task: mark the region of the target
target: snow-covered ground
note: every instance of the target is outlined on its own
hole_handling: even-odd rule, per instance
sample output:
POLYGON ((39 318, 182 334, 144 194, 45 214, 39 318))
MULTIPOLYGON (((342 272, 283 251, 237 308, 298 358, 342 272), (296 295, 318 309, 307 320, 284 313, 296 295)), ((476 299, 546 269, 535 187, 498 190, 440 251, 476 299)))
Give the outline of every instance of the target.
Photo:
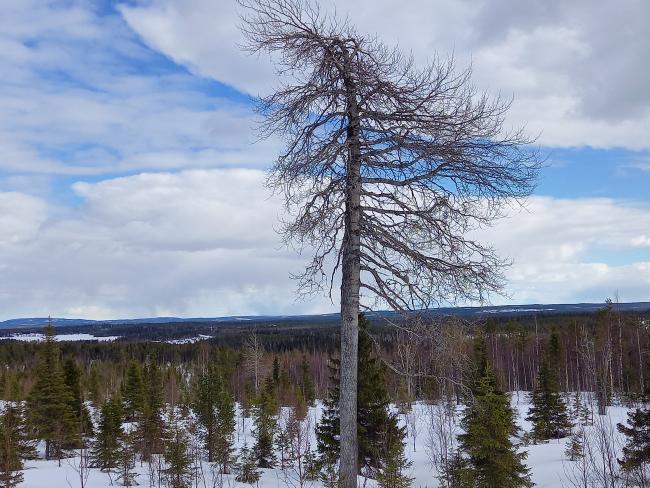
MULTIPOLYGON (((419 403, 414 406, 410 413, 401 416, 401 421, 407 426, 406 453, 412 464, 410 471, 414 488, 436 488, 440 486, 435 468, 432 464, 432 456, 440 432, 435 426, 443 408, 419 403)), ((570 461, 565 454, 568 439, 561 439, 542 444, 521 447, 528 452, 526 463, 531 469, 533 480, 538 488, 563 487, 572 487, 570 480, 579 468, 578 463, 570 461)), ((24 482, 19 486, 33 488, 61 488, 81 486, 78 471, 78 458, 63 459, 59 468, 57 461, 29 461, 24 472, 24 482)), ((622 407, 609 407, 607 417, 594 416, 594 425, 584 427, 587 437, 604 431, 610 432, 619 453, 622 446, 622 439, 616 431, 616 423, 626 421, 628 409, 622 407)), ((258 488, 297 488, 295 481, 287 480, 286 474, 277 468, 272 470, 264 470, 258 488)), ((252 418, 242 419, 238 412, 235 444, 238 450, 245 444, 251 447, 254 442, 252 418)), ((91 468, 85 488, 106 488, 118 485, 113 476, 91 468)), ((525 394, 514 395, 512 401, 522 432, 528 432, 531 427, 525 419, 529 405, 525 394)), ((311 449, 315 449, 315 438, 313 430, 320 416, 321 409, 318 405, 310 410, 307 420, 309 424, 311 449)), ((137 480, 140 486, 150 486, 147 466, 137 464, 136 470, 140 475, 137 480)), ((233 474, 225 477, 223 487, 243 488, 249 485, 236 482, 233 474)), ((212 487, 209 464, 205 463, 202 468, 205 475, 205 485, 202 480, 198 486, 205 488, 212 487)), ((376 486, 375 481, 360 479, 360 486, 371 488, 376 486)), ((322 483, 308 483, 308 488, 322 488, 322 483)), ((458 433, 458 421, 451 423, 451 429, 458 433)))
POLYGON ((191 344, 205 340, 211 339, 213 336, 200 334, 198 336, 182 338, 178 339, 172 339, 159 342, 164 342, 170 344, 191 344))
MULTIPOLYGON (((91 334, 83 333, 77 333, 73 334, 58 334, 54 336, 55 340, 60 342, 71 341, 91 341, 108 342, 116 340, 120 338, 120 336, 95 336, 91 334)), ((27 342, 39 342, 44 340, 44 335, 40 333, 25 333, 23 334, 13 334, 10 336, 4 337, 0 337, 0 340, 4 340, 8 339, 27 342)))

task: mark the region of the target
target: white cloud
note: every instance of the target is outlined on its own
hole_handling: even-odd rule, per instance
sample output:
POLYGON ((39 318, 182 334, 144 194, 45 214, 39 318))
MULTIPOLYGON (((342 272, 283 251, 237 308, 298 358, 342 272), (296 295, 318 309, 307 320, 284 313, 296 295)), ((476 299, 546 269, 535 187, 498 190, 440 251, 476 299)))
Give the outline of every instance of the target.
POLYGON ((618 291, 623 301, 646 301, 650 290, 650 251, 640 257, 634 251, 646 237, 647 230, 650 226, 650 208, 646 205, 638 206, 610 199, 586 199, 566 200, 547 197, 532 197, 525 209, 511 213, 510 217, 499 221, 493 228, 481 230, 478 235, 483 240, 492 243, 499 253, 514 259, 514 265, 507 272, 510 301, 517 303, 562 303, 582 301, 600 301, 618 291), (609 262, 621 262, 617 266, 609 262))
MULTIPOLYGON (((0 193, 2 215, 14 214, 2 222, 0 238, 0 260, 3 278, 0 288, 0 312, 3 317, 46 315, 87 316, 105 318, 163 315, 200 316, 266 313, 304 313, 334 311, 335 307, 323 296, 295 303, 295 285, 288 273, 300 271, 305 260, 283 247, 273 229, 282 210, 278 201, 262 190, 264 173, 254 170, 195 170, 176 173, 149 173, 92 183, 78 183, 73 186, 83 203, 63 216, 47 215, 45 201, 19 193, 0 193)), ((493 243, 500 254, 513 258, 516 264, 508 270, 510 303, 599 301, 619 290, 622 301, 645 300, 650 289, 650 255, 616 265, 604 263, 592 257, 593 252, 625 253, 639 248, 637 240, 646 238, 650 222, 650 209, 605 199, 567 200, 533 197, 527 211, 519 211, 479 234, 482 240, 493 243)), ((496 304, 505 301, 495 296, 496 304)))
MULTIPOLYGON (((378 35, 389 44, 398 44, 424 62, 437 52, 443 55, 454 52, 461 67, 472 62, 478 87, 516 97, 508 122, 515 125, 526 124, 533 135, 540 134, 540 142, 545 145, 650 148, 650 69, 646 60, 650 39, 646 34, 650 3, 640 0, 625 0, 595 5, 587 0, 565 2, 560 0, 515 4, 509 0, 458 1, 454 0, 415 0, 397 5, 389 0, 360 0, 353 3, 337 0, 318 3, 349 16, 362 32, 378 35)), ((204 76, 209 76, 254 94, 266 91, 273 82, 272 71, 267 60, 247 56, 240 51, 241 38, 236 28, 235 1, 217 2, 209 0, 153 0, 138 6, 122 6, 121 12, 128 23, 149 45, 204 76)))
POLYGON ((14 174, 79 175, 132 173, 136 171, 210 167, 267 167, 278 146, 273 140, 255 144, 254 119, 250 104, 243 98, 228 98, 216 83, 195 77, 144 47, 118 14, 100 16, 94 12, 92 3, 62 6, 28 0, 5 7, 0 22, 0 58, 3 68, 0 90, 0 170, 14 174))
POLYGON ((303 263, 296 255, 281 248, 272 226, 277 222, 279 207, 263 190, 264 173, 250 170, 199 170, 177 173, 144 174, 96 183, 78 183, 74 187, 84 204, 64 217, 44 219, 39 211, 46 203, 32 197, 15 193, 0 193, 0 205, 22 210, 13 221, 6 221, 0 240, 0 259, 4 279, 0 287, 0 304, 3 316, 90 314, 94 317, 121 317, 163 315, 203 316, 242 313, 274 313, 292 310, 308 312, 325 310, 326 299, 295 305, 292 293, 295 285, 289 278, 289 270, 299 271, 303 263), (5 239, 12 245, 1 245, 5 239))

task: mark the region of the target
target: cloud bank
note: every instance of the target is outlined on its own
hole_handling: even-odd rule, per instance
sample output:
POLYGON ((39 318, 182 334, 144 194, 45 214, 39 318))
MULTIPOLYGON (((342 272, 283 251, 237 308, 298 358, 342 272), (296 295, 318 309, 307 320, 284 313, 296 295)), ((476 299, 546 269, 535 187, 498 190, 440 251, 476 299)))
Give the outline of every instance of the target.
MULTIPOLYGON (((45 314, 100 318, 164 315, 197 316, 329 312, 337 308, 323 295, 301 303, 294 300, 295 285, 288 273, 299 271, 305 261, 294 252, 283 247, 272 227, 282 213, 280 202, 260 191, 265 176, 260 170, 217 170, 190 170, 177 173, 148 173, 74 186, 84 204, 62 216, 48 215, 46 202, 21 193, 0 193, 0 215, 13 215, 0 222, 0 251, 3 279, 0 289, 0 308, 4 317, 45 314)), ((619 254, 650 249, 650 207, 624 206, 610 199, 561 200, 545 197, 532 197, 527 210, 519 210, 490 229, 482 229, 480 237, 515 262, 508 271, 510 299, 495 297, 494 303, 565 302, 602 300, 618 291, 623 301, 645 300, 650 286, 650 260, 607 264, 591 256, 600 250, 613 250, 619 254)))
MULTIPOLYGON (((650 3, 640 0, 595 3, 588 0, 567 1, 555 0, 513 3, 509 0, 415 0, 401 3, 398 8, 392 0, 359 0, 352 3, 341 0, 319 2, 323 10, 349 17, 362 33, 376 35, 389 45, 399 45, 424 63, 438 55, 454 54, 460 67, 472 64, 476 84, 481 89, 515 98, 508 122, 518 126, 525 124, 542 145, 650 148, 650 67, 646 60, 650 47, 650 38, 647 34, 647 20, 650 16, 650 3)), ((267 91, 273 84, 273 70, 265 58, 243 56, 239 48, 241 37, 237 29, 238 18, 235 2, 216 2, 209 0, 153 0, 119 9, 129 25, 147 44, 198 74, 211 77, 253 94, 267 91)))

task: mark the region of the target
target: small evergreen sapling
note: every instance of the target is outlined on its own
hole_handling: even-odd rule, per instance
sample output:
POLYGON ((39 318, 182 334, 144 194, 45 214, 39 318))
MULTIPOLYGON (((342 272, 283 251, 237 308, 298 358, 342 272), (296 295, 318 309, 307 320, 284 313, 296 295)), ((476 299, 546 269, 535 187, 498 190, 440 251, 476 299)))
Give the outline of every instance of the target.
POLYGON ((117 450, 116 462, 117 480, 125 487, 137 486, 136 478, 140 475, 134 470, 136 458, 136 436, 133 431, 123 433, 119 440, 119 446, 117 450))
POLYGON ((192 480, 192 459, 189 450, 189 440, 186 433, 177 423, 173 422, 173 426, 165 442, 164 459, 166 466, 164 470, 164 476, 167 481, 168 488, 190 488, 192 480))
POLYGON ((569 439, 565 450, 565 454, 570 461, 577 461, 584 457, 584 438, 585 434, 584 429, 578 429, 573 433, 569 439))
POLYGON ((382 469, 378 472, 376 477, 379 488, 410 488, 414 478, 411 478, 406 471, 411 467, 412 463, 406 459, 404 452, 404 445, 400 442, 387 442, 386 452, 383 457, 383 464, 382 469))
POLYGON ((258 460, 255 452, 244 445, 241 449, 239 455, 239 460, 236 465, 237 469, 236 481, 253 485, 257 484, 261 476, 261 472, 258 468, 258 460))
POLYGON ((641 481, 640 486, 648 486, 650 483, 650 477, 648 471, 650 467, 650 410, 646 409, 637 409, 633 412, 628 412, 627 426, 619 423, 617 426, 618 431, 626 436, 626 444, 623 448, 623 458, 618 461, 623 470, 637 478, 641 481))

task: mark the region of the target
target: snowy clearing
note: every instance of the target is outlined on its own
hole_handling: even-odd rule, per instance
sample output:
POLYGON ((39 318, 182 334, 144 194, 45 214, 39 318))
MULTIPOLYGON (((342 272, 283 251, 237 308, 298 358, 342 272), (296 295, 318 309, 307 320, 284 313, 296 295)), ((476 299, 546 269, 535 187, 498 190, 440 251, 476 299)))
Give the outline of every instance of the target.
MULTIPOLYGON (((111 342, 120 338, 120 336, 96 336, 85 333, 77 333, 75 334, 58 334, 54 336, 55 340, 61 342, 86 341, 111 342)), ((16 334, 6 337, 0 337, 0 340, 14 340, 26 342, 42 342, 44 339, 44 335, 40 333, 26 333, 24 334, 16 334)))
MULTIPOLYGON (((419 403, 414 405, 410 412, 400 416, 402 424, 407 427, 406 452, 412 464, 409 475, 414 478, 412 486, 416 488, 436 488, 440 486, 436 471, 431 462, 433 451, 436 447, 435 423, 442 406, 419 403)), ((570 479, 577 468, 577 463, 569 460, 565 454, 567 438, 521 448, 529 453, 526 463, 531 469, 533 481, 538 488, 571 487, 570 479)), ((78 471, 79 457, 62 459, 60 468, 57 461, 36 460, 27 462, 21 487, 38 488, 52 488, 81 487, 78 471)), ((628 408, 608 407, 608 415, 601 418, 594 414, 594 425, 585 427, 587 435, 603 429, 611 433, 619 453, 622 446, 622 439, 616 431, 616 423, 626 421, 628 408)), ((264 470, 258 488, 296 488, 290 475, 277 468, 264 470)), ((238 408, 235 439, 237 451, 244 445, 252 446, 254 440, 252 432, 253 422, 251 418, 242 418, 238 408)), ((529 406, 526 393, 512 395, 512 404, 518 416, 518 423, 523 433, 530 430, 531 426, 525 419, 529 406)), ((118 485, 115 474, 110 475, 95 469, 91 469, 85 488, 105 488, 118 485)), ((322 406, 311 408, 306 421, 311 431, 311 448, 315 449, 314 427, 321 416, 322 406)), ((214 486, 209 463, 204 462, 201 467, 205 480, 199 480, 198 487, 207 488, 214 486)), ((142 466, 138 463, 135 470, 139 475, 137 479, 140 486, 158 486, 150 484, 147 464, 142 466)), ((235 481, 234 475, 224 475, 223 487, 244 487, 249 485, 235 481)), ((359 485, 368 488, 376 487, 376 482, 359 477, 359 485)), ((451 426, 456 435, 459 431, 458 415, 451 426)), ((308 488, 322 488, 322 482, 307 483, 308 488)))

